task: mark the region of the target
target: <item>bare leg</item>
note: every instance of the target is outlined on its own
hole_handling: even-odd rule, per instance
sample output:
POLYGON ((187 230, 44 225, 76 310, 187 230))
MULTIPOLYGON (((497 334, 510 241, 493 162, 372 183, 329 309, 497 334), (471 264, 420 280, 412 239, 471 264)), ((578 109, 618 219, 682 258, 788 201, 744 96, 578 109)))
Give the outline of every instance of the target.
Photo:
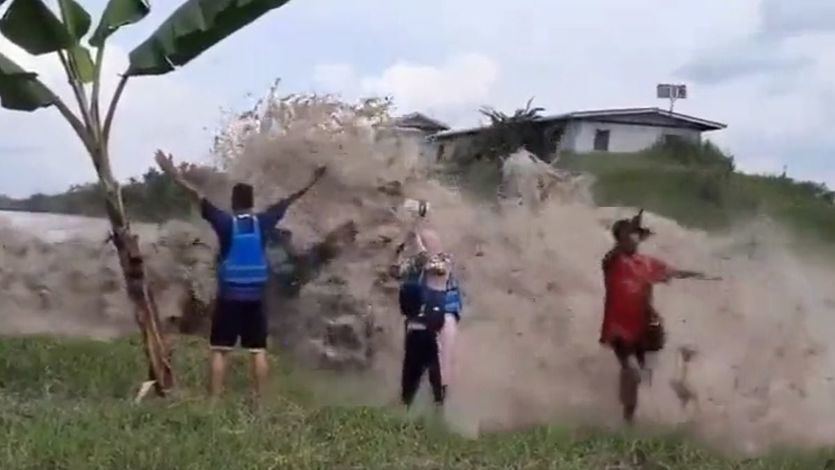
MULTIPOLYGON (((640 381, 639 371, 630 364, 629 358, 634 352, 621 343, 617 343, 612 345, 620 365, 619 392, 619 398, 623 408, 623 418, 628 424, 632 424, 637 407, 638 397, 638 388, 640 381)), ((644 359, 643 354, 639 353, 637 358, 639 365, 643 367, 644 363, 644 359)))
POLYGON ((451 314, 446 314, 445 317, 444 325, 439 334, 438 340, 438 345, 440 357, 440 370, 443 387, 446 387, 451 384, 454 378, 455 341, 457 334, 457 322, 455 316, 451 314))
POLYGON ((251 363, 252 385, 253 394, 256 400, 260 400, 266 383, 269 369, 267 355, 265 350, 255 350, 251 352, 251 363))
POLYGON ((639 378, 637 370, 631 367, 621 368, 620 377, 620 400, 623 407, 623 415, 624 419, 628 424, 632 424, 637 407, 639 378))
POLYGON ((646 359, 646 352, 640 349, 636 349, 634 353, 639 369, 639 382, 645 383, 650 386, 652 385, 652 369, 647 366, 646 359))
POLYGON ((228 351, 213 349, 210 353, 210 370, 209 393, 212 398, 216 398, 220 396, 223 390, 223 386, 225 377, 226 361, 226 355, 228 351))

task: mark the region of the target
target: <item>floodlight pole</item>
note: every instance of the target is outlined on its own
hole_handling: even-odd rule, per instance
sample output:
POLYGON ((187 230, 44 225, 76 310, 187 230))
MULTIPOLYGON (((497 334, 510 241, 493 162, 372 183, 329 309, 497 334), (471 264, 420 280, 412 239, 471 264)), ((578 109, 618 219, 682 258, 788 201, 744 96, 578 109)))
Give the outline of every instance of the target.
POLYGON ((670 100, 669 112, 672 113, 674 112, 675 103, 678 99, 682 99, 686 98, 686 85, 678 85, 661 83, 657 85, 657 98, 661 99, 665 98, 670 100))

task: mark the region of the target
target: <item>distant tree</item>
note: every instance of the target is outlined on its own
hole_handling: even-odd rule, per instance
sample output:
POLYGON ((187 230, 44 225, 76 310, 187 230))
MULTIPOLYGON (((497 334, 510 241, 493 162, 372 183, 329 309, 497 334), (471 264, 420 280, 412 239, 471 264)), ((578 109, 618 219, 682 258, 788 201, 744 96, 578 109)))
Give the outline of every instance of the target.
POLYGON ((17 201, 14 199, 4 194, 0 194, 0 210, 12 210, 17 208, 17 201))
POLYGON ((541 113, 544 109, 539 107, 532 107, 533 99, 529 99, 524 108, 517 109, 514 113, 509 115, 490 107, 482 107, 479 112, 488 118, 490 125, 478 136, 476 144, 476 158, 483 159, 500 164, 503 158, 516 151, 523 148, 541 157, 549 152, 547 140, 551 140, 543 133, 542 126, 537 125, 538 121, 542 118, 541 113))

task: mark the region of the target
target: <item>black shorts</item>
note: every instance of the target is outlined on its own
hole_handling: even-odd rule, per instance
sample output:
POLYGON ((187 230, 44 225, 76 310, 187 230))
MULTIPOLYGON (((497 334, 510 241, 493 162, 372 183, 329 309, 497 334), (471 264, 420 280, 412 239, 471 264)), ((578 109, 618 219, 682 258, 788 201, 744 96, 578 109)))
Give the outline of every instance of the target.
POLYGON ((210 341, 211 349, 227 350, 235 347, 239 338, 241 347, 253 351, 258 351, 266 348, 267 336, 267 321, 262 301, 243 301, 218 299, 212 322, 210 341))
POLYGON ((640 367, 644 368, 645 364, 646 353, 649 352, 639 344, 634 344, 628 343, 620 339, 616 339, 610 344, 621 366, 624 368, 628 368, 628 361, 630 356, 634 356, 636 359, 640 367))

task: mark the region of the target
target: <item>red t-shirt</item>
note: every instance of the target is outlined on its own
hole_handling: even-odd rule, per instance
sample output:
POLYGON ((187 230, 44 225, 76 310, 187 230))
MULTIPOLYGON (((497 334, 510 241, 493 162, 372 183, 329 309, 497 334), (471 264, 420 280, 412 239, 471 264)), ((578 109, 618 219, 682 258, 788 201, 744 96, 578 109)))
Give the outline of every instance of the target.
POLYGON ((653 284, 665 282, 671 278, 672 270, 668 265, 658 259, 638 254, 628 254, 614 250, 606 255, 603 260, 603 267, 606 292, 604 316, 600 341, 606 344, 618 339, 628 344, 634 344, 642 339, 648 324, 647 317, 651 306, 653 284))

